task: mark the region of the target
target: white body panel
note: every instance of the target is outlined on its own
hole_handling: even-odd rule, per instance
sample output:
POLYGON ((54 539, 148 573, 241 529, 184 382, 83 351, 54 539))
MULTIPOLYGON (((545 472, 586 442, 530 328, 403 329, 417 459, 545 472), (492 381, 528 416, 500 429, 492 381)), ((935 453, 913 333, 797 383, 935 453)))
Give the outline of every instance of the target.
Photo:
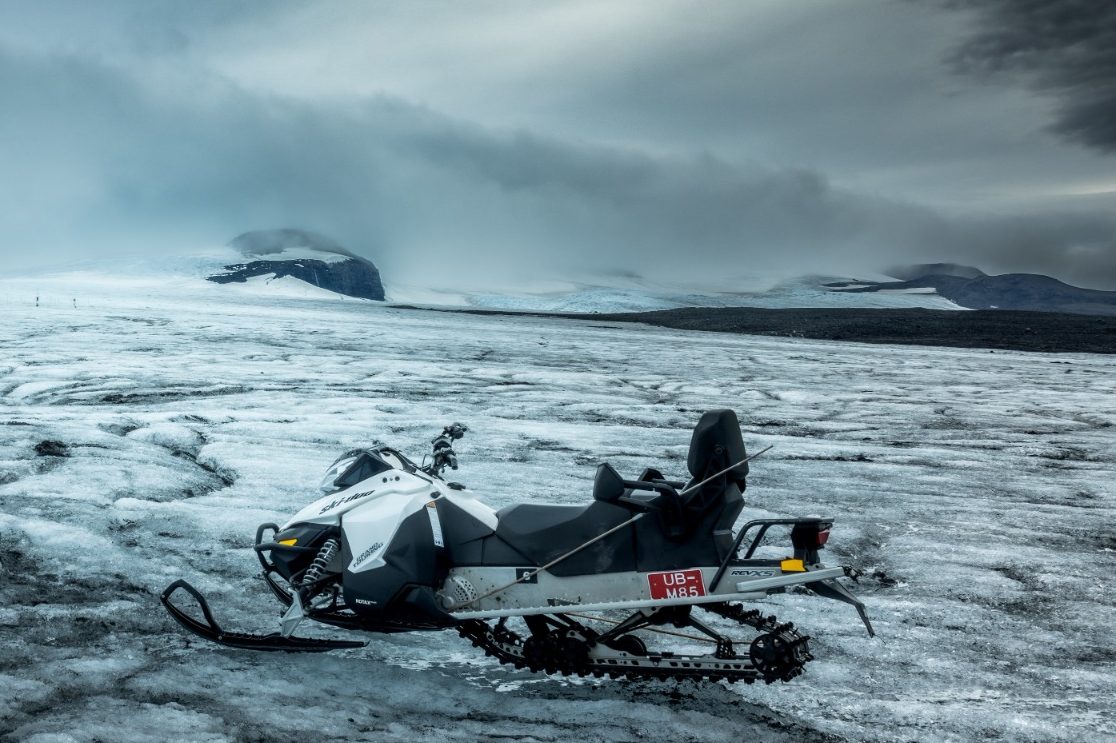
POLYGON ((392 497, 375 498, 345 513, 342 518, 344 533, 352 554, 352 560, 348 567, 352 572, 363 572, 384 566, 381 556, 385 547, 391 543, 399 526, 404 519, 422 510, 431 499, 430 490, 422 489, 409 495, 397 493, 392 497))
POLYGON ((390 498, 394 496, 410 496, 422 491, 433 496, 440 493, 440 484, 421 476, 398 470, 393 470, 375 475, 348 488, 323 496, 302 509, 281 528, 285 529, 298 523, 337 524, 341 516, 363 506, 371 500, 390 498))
MULTIPOLYGON (((323 496, 302 509, 281 528, 286 529, 301 523, 342 525, 352 556, 351 562, 345 567, 353 572, 365 572, 383 566, 382 554, 394 537, 401 523, 433 501, 443 497, 494 531, 498 523, 496 511, 475 497, 449 488, 444 482, 419 473, 412 473, 402 470, 391 470, 376 474, 348 488, 323 496)), ((442 547, 441 525, 436 509, 428 511, 437 547, 442 547)))
POLYGON ((480 596, 513 582, 526 569, 513 567, 470 567, 452 569, 446 586, 456 588, 458 610, 449 609, 454 616, 462 619, 552 613, 564 606, 581 611, 599 611, 731 601, 752 600, 766 596, 767 592, 795 585, 838 578, 844 575, 844 568, 836 567, 784 573, 777 567, 765 567, 755 573, 770 573, 769 576, 758 575, 744 580, 723 578, 714 593, 707 590, 717 570, 715 566, 676 571, 606 573, 581 576, 557 577, 544 571, 538 574, 535 582, 522 582, 490 596, 471 603, 461 603, 461 593, 480 596), (702 587, 699 593, 653 598, 648 576, 666 576, 700 569, 702 587), (461 591, 462 581, 472 590, 461 591))

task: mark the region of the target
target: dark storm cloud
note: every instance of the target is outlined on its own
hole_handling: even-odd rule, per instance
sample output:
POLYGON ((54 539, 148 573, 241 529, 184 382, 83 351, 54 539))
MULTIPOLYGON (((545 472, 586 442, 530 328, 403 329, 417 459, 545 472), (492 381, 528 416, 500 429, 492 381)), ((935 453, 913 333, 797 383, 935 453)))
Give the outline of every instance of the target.
POLYGON ((247 229, 291 225, 322 231, 379 263, 388 277, 414 282, 499 282, 623 269, 655 278, 703 279, 715 284, 745 273, 852 273, 898 262, 961 261, 992 270, 1035 270, 1092 284, 1116 284, 1115 221, 1106 215, 1044 212, 962 217, 841 187, 814 169, 747 166, 712 154, 669 154, 638 147, 604 146, 531 131, 483 127, 395 97, 351 97, 346 102, 297 100, 247 89, 188 64, 182 54, 208 18, 166 23, 128 18, 126 36, 151 42, 132 46, 150 60, 100 61, 96 52, 0 51, 0 161, 0 233, 9 263, 61 262, 112 252, 174 251, 219 243, 247 229))
POLYGON ((956 68, 965 72, 994 76, 1019 75, 1039 90, 1054 97, 1059 103, 1053 130, 1070 139, 1101 151, 1116 152, 1116 4, 1107 0, 956 0, 949 5, 977 11, 979 23, 978 31, 954 52, 951 59, 956 68))

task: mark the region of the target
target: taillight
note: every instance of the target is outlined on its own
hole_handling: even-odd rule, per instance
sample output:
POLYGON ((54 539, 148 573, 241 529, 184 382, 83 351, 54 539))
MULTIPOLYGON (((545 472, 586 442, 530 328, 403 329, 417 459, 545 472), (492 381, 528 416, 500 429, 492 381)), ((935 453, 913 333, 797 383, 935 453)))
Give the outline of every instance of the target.
MULTIPOLYGON (((810 553, 815 553, 822 548, 827 543, 832 522, 812 519, 808 520, 803 519, 795 524, 791 532, 791 540, 795 550, 796 557, 802 558, 810 553)), ((815 554, 809 559, 816 560, 817 556, 815 554)))

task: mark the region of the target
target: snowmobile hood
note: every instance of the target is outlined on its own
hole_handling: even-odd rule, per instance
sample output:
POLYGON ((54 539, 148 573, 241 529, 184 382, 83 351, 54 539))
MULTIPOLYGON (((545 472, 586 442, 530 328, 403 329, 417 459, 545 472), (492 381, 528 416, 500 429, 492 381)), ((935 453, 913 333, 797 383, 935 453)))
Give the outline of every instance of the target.
POLYGON ((338 524, 341 516, 356 507, 372 500, 394 496, 407 496, 425 490, 435 497, 445 493, 442 484, 420 475, 394 469, 390 469, 376 474, 346 488, 324 495, 303 508, 281 527, 285 529, 299 523, 338 524))

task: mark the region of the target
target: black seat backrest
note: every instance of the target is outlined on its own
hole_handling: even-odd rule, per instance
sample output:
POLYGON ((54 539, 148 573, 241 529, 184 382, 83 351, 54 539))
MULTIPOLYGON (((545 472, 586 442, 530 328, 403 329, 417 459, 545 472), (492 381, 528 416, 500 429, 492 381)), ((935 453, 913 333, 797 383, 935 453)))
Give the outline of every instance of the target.
POLYGON ((626 489, 623 479, 617 471, 608 463, 598 465, 594 480, 593 493, 593 499, 608 503, 614 503, 624 494, 626 489))
MULTIPOLYGON (((706 411, 703 415, 694 430, 687 460, 689 471, 695 482, 699 482, 713 475, 731 465, 742 460, 747 456, 740 429, 740 424, 734 411, 727 409, 706 411)), ((745 478, 749 471, 748 464, 744 463, 727 473, 730 479, 738 484, 743 491, 745 478)))
MULTIPOLYGON (((684 496, 682 520, 686 530, 710 528, 713 533, 719 559, 723 559, 731 549, 732 527, 743 506, 742 494, 749 469, 746 462, 696 488, 684 496)), ((687 463, 693 479, 686 487, 692 487, 747 457, 737 417, 732 410, 724 409, 704 412, 693 432, 687 463)))

